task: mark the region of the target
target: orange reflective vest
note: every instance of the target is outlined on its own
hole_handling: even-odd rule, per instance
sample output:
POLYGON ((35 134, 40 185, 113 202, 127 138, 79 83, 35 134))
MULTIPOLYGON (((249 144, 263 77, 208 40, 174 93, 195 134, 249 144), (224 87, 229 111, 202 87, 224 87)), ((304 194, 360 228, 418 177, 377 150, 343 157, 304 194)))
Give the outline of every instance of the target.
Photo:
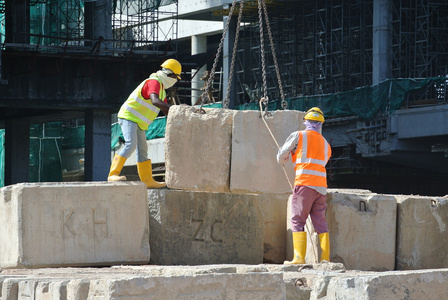
POLYGON ((309 130, 304 131, 299 131, 299 139, 298 146, 292 157, 293 162, 295 162, 295 179, 294 186, 318 186, 327 187, 326 172, 325 166, 331 155, 331 148, 329 144, 321 134, 315 131, 309 130))
POLYGON ((118 118, 120 118, 132 121, 138 124, 139 128, 142 130, 147 130, 149 125, 151 124, 158 115, 160 110, 159 108, 153 105, 151 99, 145 99, 142 95, 142 89, 147 80, 153 79, 158 80, 159 84, 160 84, 159 99, 164 100, 166 96, 166 93, 160 80, 157 76, 153 76, 143 81, 135 90, 134 90, 120 109, 118 114, 118 118))

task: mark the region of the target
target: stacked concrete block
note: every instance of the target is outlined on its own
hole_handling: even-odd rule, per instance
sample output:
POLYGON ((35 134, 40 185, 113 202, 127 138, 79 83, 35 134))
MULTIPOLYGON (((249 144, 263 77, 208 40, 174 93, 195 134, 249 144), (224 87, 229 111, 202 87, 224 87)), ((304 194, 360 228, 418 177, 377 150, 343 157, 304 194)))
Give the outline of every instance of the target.
POLYGON ((441 269, 443 270, 407 271, 381 272, 364 274, 360 273, 332 277, 328 284, 326 291, 326 298, 331 299, 346 299, 369 300, 381 300, 386 299, 391 300, 414 299, 446 299, 448 292, 447 284, 448 278, 448 269, 441 269))
POLYGON ((193 190, 215 192, 229 192, 231 143, 232 127, 234 111, 222 109, 205 109, 205 113, 197 112, 198 107, 178 106, 172 106, 167 121, 165 140, 165 160, 166 172, 165 179, 168 187, 175 189, 193 190))
POLYGON ((391 196, 365 193, 357 194, 345 193, 343 189, 338 192, 334 191, 327 194, 327 201, 328 205, 326 215, 329 229, 331 253, 330 260, 334 262, 342 262, 348 269, 367 270, 375 270, 379 271, 394 270, 395 263, 396 225, 396 216, 397 210, 396 199, 391 196))
POLYGON ((262 213, 264 225, 264 240, 263 238, 264 247, 263 262, 268 263, 281 264, 284 262, 286 255, 286 225, 285 223, 287 211, 287 204, 289 196, 288 194, 259 194, 258 196, 260 208, 262 213))
POLYGON ((257 195, 249 194, 216 193, 161 189, 163 190, 148 190, 148 197, 151 233, 150 235, 151 259, 152 264, 174 265, 181 264, 195 265, 204 264, 233 263, 258 264, 263 262, 264 221, 257 195))
POLYGON ((401 270, 408 270, 438 268, 448 268, 448 255, 446 243, 448 240, 448 198, 433 197, 409 196, 402 195, 397 197, 397 202, 398 208, 396 269, 401 270))
POLYGON ((270 112, 270 115, 264 116, 265 123, 259 111, 236 111, 233 121, 230 190, 234 193, 250 192, 259 193, 291 193, 292 189, 291 185, 294 181, 294 166, 291 161, 285 164, 285 170, 277 163, 276 158, 279 146, 280 148, 292 132, 305 129, 303 122, 304 112, 286 110, 270 112))
POLYGON ((146 186, 139 182, 106 183, 97 182, 93 183, 41 183, 37 184, 27 183, 8 186, 0 189, 0 268, 33 268, 49 266, 55 267, 64 266, 86 266, 122 264, 136 264, 147 263, 150 257, 149 248, 149 222, 146 198, 146 186))
POLYGON ((210 274, 183 276, 161 277, 155 277, 151 276, 136 278, 114 279, 105 279, 93 281, 90 286, 89 295, 89 299, 116 299, 120 298, 135 299, 201 299, 205 300, 214 299, 239 299, 243 300, 262 299, 285 299, 285 287, 283 283, 281 274, 257 273, 250 274, 210 274))

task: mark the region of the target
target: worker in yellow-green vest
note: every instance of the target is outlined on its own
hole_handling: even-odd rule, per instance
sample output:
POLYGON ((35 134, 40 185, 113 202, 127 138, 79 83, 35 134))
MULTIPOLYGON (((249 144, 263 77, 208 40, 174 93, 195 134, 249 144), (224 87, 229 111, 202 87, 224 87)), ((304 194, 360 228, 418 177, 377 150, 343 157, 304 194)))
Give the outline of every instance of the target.
POLYGON ((150 125, 158 115, 160 110, 167 116, 171 105, 166 102, 166 89, 170 88, 179 80, 182 68, 180 63, 174 59, 168 59, 161 65, 162 69, 152 74, 140 84, 130 95, 121 107, 118 114, 118 121, 121 127, 125 142, 124 146, 119 153, 113 159, 108 177, 108 181, 122 181, 126 180, 126 176, 119 176, 125 162, 136 149, 137 163, 137 169, 141 181, 145 183, 148 188, 161 188, 167 185, 163 182, 158 182, 153 179, 152 174, 152 166, 151 161, 148 157, 148 147, 146 139, 146 131, 150 125))
POLYGON ((304 120, 305 130, 291 133, 284 144, 279 150, 277 156, 277 161, 282 164, 288 161, 290 154, 295 166, 295 174, 294 189, 291 204, 291 219, 294 253, 294 257, 292 261, 285 261, 284 264, 305 264, 307 237, 304 228, 306 224, 307 217, 310 216, 314 227, 318 234, 321 250, 321 257, 320 261, 330 261, 330 246, 327 222, 325 217, 327 184, 326 171, 325 167, 331 155, 331 148, 329 144, 321 134, 321 129, 324 122, 324 116, 321 110, 316 106, 307 111, 304 120))

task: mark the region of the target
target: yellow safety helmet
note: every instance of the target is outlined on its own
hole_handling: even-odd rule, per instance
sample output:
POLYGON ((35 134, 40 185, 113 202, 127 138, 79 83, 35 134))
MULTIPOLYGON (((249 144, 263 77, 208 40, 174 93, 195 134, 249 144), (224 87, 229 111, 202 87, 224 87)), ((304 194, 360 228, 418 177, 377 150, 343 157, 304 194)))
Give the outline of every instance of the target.
POLYGON ((182 71, 182 67, 180 63, 175 59, 167 59, 161 66, 162 68, 169 69, 175 74, 177 75, 178 79, 182 79, 180 75, 182 71))
POLYGON ((306 120, 317 121, 323 123, 325 121, 323 112, 317 107, 313 107, 307 111, 307 113, 304 118, 306 120))

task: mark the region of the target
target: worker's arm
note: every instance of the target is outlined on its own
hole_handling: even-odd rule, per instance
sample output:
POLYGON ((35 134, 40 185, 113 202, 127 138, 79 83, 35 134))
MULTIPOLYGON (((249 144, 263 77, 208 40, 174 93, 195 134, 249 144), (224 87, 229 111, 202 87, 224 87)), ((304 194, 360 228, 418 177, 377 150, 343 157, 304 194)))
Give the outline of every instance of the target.
POLYGON ((298 144, 299 134, 298 132, 294 132, 290 134, 290 135, 287 139, 282 147, 278 150, 277 157, 277 162, 281 164, 282 164, 286 163, 289 159, 290 153, 294 153, 296 151, 298 144))
POLYGON ((160 99, 158 95, 159 94, 153 93, 151 95, 150 93, 150 98, 153 105, 157 107, 167 116, 168 114, 169 109, 171 106, 171 105, 161 100, 160 99))

